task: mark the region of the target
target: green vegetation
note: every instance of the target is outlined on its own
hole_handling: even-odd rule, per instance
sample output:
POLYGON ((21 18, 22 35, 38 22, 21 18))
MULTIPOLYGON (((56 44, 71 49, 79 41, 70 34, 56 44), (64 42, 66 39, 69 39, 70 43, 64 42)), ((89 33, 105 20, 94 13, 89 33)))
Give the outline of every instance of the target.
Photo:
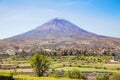
POLYGON ((99 76, 95 79, 97 80, 109 80, 109 75, 107 74, 103 74, 105 75, 99 76))
POLYGON ((0 72, 0 76, 4 76, 13 77, 13 73, 11 72, 0 72))
MULTIPOLYGON (((56 53, 51 53, 52 55, 45 53, 40 52, 43 54, 37 53, 38 54, 32 53, 32 55, 20 54, 20 57, 19 54, 15 55, 13 55, 3 58, 3 56, 0 60, 0 72, 5 72, 0 74, 2 75, 0 76, 8 75, 7 72, 8 73, 12 72, 11 75, 13 75, 13 78, 27 80, 63 80, 81 79, 84 80, 88 79, 89 80, 90 77, 94 77, 94 80, 108 80, 106 79, 113 80, 111 79, 116 80, 115 77, 117 78, 118 77, 119 79, 120 69, 120 64, 118 63, 114 63, 114 64, 110 62, 110 58, 111 60, 112 56, 105 56, 97 55, 93 56, 89 55, 80 55, 74 56, 76 55, 71 55, 65 56, 66 54, 62 56, 63 55, 56 55, 56 53), (108 78, 107 74, 111 76, 108 78), (94 76, 89 76, 92 74, 94 76), (39 76, 41 77, 36 77, 39 76), (24 57, 22 56, 24 55, 24 57), (104 75, 105 74, 107 75, 104 75), (116 75, 113 75, 114 74, 116 75), (84 76, 85 75, 87 76, 84 76)), ((9 73, 9 77, 10 75, 9 73)))
POLYGON ((48 69, 48 62, 45 57, 44 55, 36 53, 32 58, 31 60, 31 64, 33 68, 34 68, 37 75, 38 76, 40 77, 43 76, 44 72, 48 69))
POLYGON ((10 73, 6 72, 2 73, 4 72, 1 73, 0 71, 0 80, 14 80, 13 77, 13 73, 11 71, 10 73))
POLYGON ((120 80, 120 73, 114 73, 111 75, 106 74, 96 77, 96 80, 120 80))
POLYGON ((110 78, 110 80, 120 80, 120 73, 114 73, 110 78))
POLYGON ((86 78, 79 70, 75 69, 71 70, 70 70, 65 73, 66 76, 72 79, 82 79, 86 80, 86 78))
POLYGON ((58 72, 54 72, 52 75, 52 77, 58 78, 59 76, 58 72))
POLYGON ((76 80, 74 79, 64 78, 60 78, 48 77, 37 77, 26 75, 15 75, 14 78, 20 80, 18 79, 23 80, 76 80))

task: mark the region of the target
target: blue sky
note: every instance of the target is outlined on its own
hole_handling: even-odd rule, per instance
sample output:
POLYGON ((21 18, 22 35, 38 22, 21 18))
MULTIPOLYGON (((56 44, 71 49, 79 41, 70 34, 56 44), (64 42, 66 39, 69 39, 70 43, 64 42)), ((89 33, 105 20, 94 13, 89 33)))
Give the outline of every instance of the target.
POLYGON ((58 18, 62 18, 66 19, 80 27, 90 32, 91 32, 102 35, 116 37, 120 38, 120 0, 0 0, 0 39, 6 38, 23 33, 32 29, 33 29, 50 20, 57 17, 58 18))

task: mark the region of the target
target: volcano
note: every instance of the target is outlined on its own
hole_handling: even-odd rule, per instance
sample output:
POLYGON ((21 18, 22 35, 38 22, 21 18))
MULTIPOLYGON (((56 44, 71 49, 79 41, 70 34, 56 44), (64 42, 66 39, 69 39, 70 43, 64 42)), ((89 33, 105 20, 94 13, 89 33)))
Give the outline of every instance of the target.
POLYGON ((102 37, 104 36, 97 35, 93 33, 87 31, 83 29, 68 21, 64 19, 60 19, 57 18, 53 19, 47 22, 33 30, 27 32, 13 37, 11 38, 20 38, 18 39, 22 38, 22 39, 26 38, 41 39, 51 39, 66 38, 87 38, 98 37, 102 37))
POLYGON ((22 34, 15 36, 14 36, 10 38, 4 39, 0 41, 0 52, 4 53, 11 54, 22 51, 27 51, 27 53, 31 51, 35 51, 36 52, 41 51, 45 49, 52 49, 58 51, 60 49, 66 50, 73 49, 78 49, 82 51, 83 50, 87 51, 91 53, 91 51, 94 52, 96 52, 96 54, 100 53, 101 55, 101 51, 110 51, 111 48, 112 52, 116 51, 120 52, 120 39, 116 38, 103 36, 92 33, 85 30, 68 21, 64 19, 61 19, 55 18, 32 30, 22 34))

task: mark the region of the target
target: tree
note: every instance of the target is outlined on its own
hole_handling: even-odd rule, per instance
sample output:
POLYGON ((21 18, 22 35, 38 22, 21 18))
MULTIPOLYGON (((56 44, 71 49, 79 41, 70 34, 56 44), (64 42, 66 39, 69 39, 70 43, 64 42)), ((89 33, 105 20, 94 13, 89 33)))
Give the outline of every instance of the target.
POLYGON ((37 75, 38 76, 40 77, 43 76, 44 72, 48 69, 48 62, 45 57, 44 55, 36 53, 32 58, 31 61, 31 66, 34 68, 37 75))

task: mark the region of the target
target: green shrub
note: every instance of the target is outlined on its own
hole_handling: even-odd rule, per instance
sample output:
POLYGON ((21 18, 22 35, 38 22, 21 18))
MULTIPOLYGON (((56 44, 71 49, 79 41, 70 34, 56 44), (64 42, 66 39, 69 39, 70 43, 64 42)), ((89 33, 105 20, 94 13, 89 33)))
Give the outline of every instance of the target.
POLYGON ((110 80, 120 80, 120 73, 115 73, 111 75, 110 80))
POLYGON ((117 68, 117 70, 120 70, 120 68, 117 68))
POLYGON ((105 66, 104 69, 107 69, 105 66))
POLYGON ((78 67, 81 67, 79 64, 78 67))
POLYGON ((16 68, 20 68, 17 64, 16 68))
POLYGON ((63 66, 66 66, 64 63, 63 66))
POLYGON ((11 77, 13 77, 13 72, 10 72, 9 75, 11 77))
POLYGON ((53 73, 55 70, 56 69, 52 69, 53 73))
POLYGON ((109 75, 105 74, 106 75, 99 76, 95 79, 97 80, 109 80, 109 75))
POLYGON ((71 63, 69 66, 70 67, 72 67, 71 63))
POLYGON ((72 79, 86 79, 86 78, 79 70, 73 69, 75 70, 70 70, 65 73, 66 76, 72 79))
POLYGON ((14 80, 13 77, 13 73, 11 72, 9 73, 0 73, 0 80, 14 80))
POLYGON ((52 77, 58 78, 59 77, 58 72, 54 72, 52 75, 52 77))

